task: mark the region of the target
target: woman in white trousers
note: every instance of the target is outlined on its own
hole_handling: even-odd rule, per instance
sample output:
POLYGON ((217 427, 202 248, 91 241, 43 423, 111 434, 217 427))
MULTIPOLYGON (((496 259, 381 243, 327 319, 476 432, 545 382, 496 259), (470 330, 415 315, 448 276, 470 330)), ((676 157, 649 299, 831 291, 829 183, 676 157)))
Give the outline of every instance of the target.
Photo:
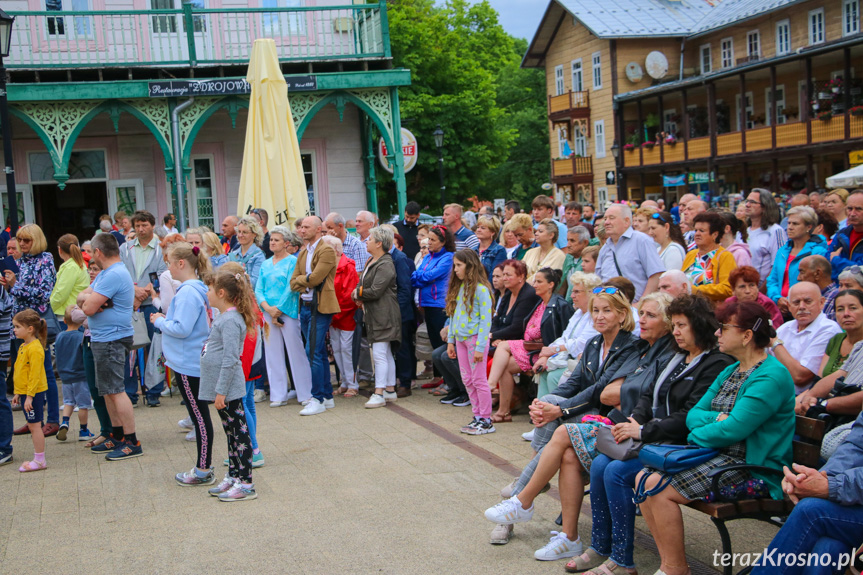
POLYGON ((311 370, 302 342, 299 319, 299 294, 290 290, 289 281, 297 261, 286 249, 289 244, 301 243, 298 237, 284 226, 276 226, 270 232, 270 248, 274 256, 265 261, 260 270, 255 294, 269 328, 265 341, 266 362, 270 389, 270 407, 285 406, 289 400, 288 385, 288 370, 285 359, 285 351, 287 350, 290 369, 290 376, 295 388, 297 400, 301 403, 311 398, 311 370))

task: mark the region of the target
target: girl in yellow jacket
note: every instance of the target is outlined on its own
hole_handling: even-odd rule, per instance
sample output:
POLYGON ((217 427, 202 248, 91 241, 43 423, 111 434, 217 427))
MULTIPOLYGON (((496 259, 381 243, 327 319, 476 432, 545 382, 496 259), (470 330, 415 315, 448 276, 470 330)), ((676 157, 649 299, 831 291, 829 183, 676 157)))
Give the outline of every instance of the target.
POLYGON ((14 336, 24 341, 19 350, 14 369, 14 392, 13 405, 21 405, 34 445, 34 460, 24 462, 19 469, 20 472, 29 472, 42 470, 48 466, 45 460, 45 440, 42 430, 43 411, 47 398, 46 392, 48 388, 44 365, 47 334, 46 322, 33 309, 27 309, 15 315, 13 319, 14 336))

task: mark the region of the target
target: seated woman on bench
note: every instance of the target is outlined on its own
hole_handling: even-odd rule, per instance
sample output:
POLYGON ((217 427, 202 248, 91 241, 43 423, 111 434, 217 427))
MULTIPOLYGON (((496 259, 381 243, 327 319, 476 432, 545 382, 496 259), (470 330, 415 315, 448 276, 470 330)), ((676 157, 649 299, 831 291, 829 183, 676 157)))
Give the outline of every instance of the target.
MULTIPOLYGON (((690 573, 685 554, 683 519, 680 507, 697 500, 710 500, 744 494, 746 498, 771 497, 780 500, 784 495, 776 475, 738 469, 721 475, 719 483, 720 493, 712 493, 709 471, 729 465, 748 464, 780 470, 792 461, 792 440, 795 430, 795 385, 788 370, 765 350, 776 333, 769 323, 770 315, 762 306, 751 302, 735 302, 719 307, 716 316, 720 323, 717 332, 720 351, 732 356, 738 361, 721 372, 709 389, 687 415, 686 424, 691 431, 687 437, 690 443, 719 450, 718 454, 700 465, 673 475, 668 487, 648 497, 641 505, 641 510, 653 536, 661 558, 660 573, 666 575, 686 575, 690 573)), ((662 476, 654 472, 646 478, 646 491, 655 488, 662 476)), ((652 472, 644 469, 635 480, 638 486, 642 476, 652 472)))

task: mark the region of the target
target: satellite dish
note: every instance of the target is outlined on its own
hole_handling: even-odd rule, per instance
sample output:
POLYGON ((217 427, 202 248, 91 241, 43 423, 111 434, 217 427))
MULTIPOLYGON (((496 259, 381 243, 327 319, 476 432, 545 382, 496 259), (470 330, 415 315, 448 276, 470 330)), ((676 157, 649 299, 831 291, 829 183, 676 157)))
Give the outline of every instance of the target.
POLYGON ((653 51, 648 54, 646 60, 645 65, 648 75, 652 78, 657 80, 664 78, 668 71, 668 60, 661 52, 653 51))
POLYGON ((633 83, 638 83, 642 79, 643 75, 643 71, 641 65, 634 61, 627 64, 625 68, 625 73, 628 80, 633 83))

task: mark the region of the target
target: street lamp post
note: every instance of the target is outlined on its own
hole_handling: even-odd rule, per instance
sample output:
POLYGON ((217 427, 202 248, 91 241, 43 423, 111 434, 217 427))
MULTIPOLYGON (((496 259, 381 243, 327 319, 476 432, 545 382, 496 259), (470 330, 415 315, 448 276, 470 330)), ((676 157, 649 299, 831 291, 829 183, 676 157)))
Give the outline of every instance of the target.
POLYGON ((15 18, 0 10, 0 127, 2 131, 6 181, 8 200, 10 231, 12 238, 17 233, 18 223, 18 212, 16 188, 13 165, 12 142, 12 129, 9 117, 8 100, 6 85, 6 70, 2 60, 8 57, 10 51, 12 28, 15 18))
POLYGON ((440 198, 442 210, 446 204, 445 193, 444 168, 443 148, 444 138, 444 132, 439 123, 433 133, 435 144, 438 151, 439 161, 440 198))

